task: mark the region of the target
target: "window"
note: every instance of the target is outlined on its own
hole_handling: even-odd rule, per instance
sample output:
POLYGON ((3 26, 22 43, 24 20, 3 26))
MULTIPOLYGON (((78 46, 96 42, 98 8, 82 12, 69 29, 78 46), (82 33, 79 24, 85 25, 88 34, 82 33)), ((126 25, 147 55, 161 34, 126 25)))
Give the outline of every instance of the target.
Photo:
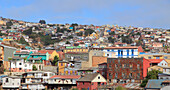
POLYGON ((14 85, 14 84, 15 83, 11 84, 14 85))
POLYGON ((48 76, 47 73, 44 73, 43 76, 48 76))
POLYGON ((121 56, 123 56, 123 49, 121 52, 121 56))
POLYGON ((117 73, 115 73, 115 78, 117 78, 117 73))
POLYGON ((129 76, 129 78, 132 78, 132 73, 130 73, 129 76))
POLYGON ((22 68, 19 68, 19 70, 22 70, 22 68))
POLYGON ((88 59, 88 57, 86 56, 84 56, 84 59, 88 59))
POLYGON ((133 66, 133 64, 130 64, 130 68, 134 67, 133 66))
POLYGON ((111 73, 109 73, 109 77, 111 77, 111 73))
POLYGON ((140 67, 139 63, 138 65, 137 63, 137 69, 141 68, 140 67))
POLYGON ((70 81, 72 82, 72 78, 70 81))
POLYGON ((92 84, 93 86, 93 83, 92 84))
POLYGON ((156 59, 160 59, 160 57, 156 57, 156 59))
POLYGON ((19 63, 19 65, 22 65, 22 63, 19 63))
POLYGON ((100 76, 98 76, 98 79, 100 79, 100 76))
POLYGON ((63 66, 63 63, 61 63, 61 66, 63 66))
POLYGON ((106 55, 109 56, 109 54, 106 55))
POLYGON ((151 59, 150 55, 148 58, 149 59, 151 59))
POLYGON ((84 86, 84 81, 83 84, 84 86))
POLYGON ((27 67, 27 65, 24 66, 27 67))
POLYGON ((131 50, 132 54, 133 57, 134 54, 134 50, 131 50))
POLYGON ((129 56, 129 48, 127 51, 127 56, 129 56))
POLYGON ((115 64, 115 68, 118 68, 118 66, 119 65, 115 64))
POLYGON ((6 82, 9 82, 8 78, 6 78, 6 82))
POLYGON ((165 56, 164 55, 164 59, 167 59, 169 57, 165 56))
POLYGON ((109 79, 109 83, 111 83, 111 79, 109 79))
POLYGON ((98 82, 98 86, 100 86, 100 84, 102 83, 98 82))

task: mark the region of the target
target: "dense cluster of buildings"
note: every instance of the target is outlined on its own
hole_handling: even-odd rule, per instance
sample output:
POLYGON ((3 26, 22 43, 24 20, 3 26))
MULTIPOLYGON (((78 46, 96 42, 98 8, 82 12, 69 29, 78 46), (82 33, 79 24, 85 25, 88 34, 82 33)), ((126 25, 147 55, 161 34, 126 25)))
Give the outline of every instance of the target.
POLYGON ((34 90, 45 89, 68 90, 72 89, 85 90, 115 89, 119 86, 129 89, 147 89, 145 90, 158 89, 167 90, 167 88, 170 88, 170 30, 159 29, 143 28, 139 27, 137 28, 129 26, 130 27, 123 27, 116 25, 107 25, 99 26, 89 25, 67 24, 63 25, 59 24, 46 24, 26 22, 14 20, 4 18, 0 18, 0 33, 1 31, 0 40, 0 73, 1 85, 3 89, 29 89, 34 90), (163 73, 159 73, 157 79, 150 79, 144 88, 139 86, 146 77, 147 77, 147 73, 153 70, 158 70, 163 73), (43 37, 50 36, 48 40, 57 41, 52 44, 49 42, 43 42, 42 37, 35 38, 32 33, 27 34, 23 31, 26 31, 31 28, 31 32, 38 34, 43 33, 43 37), (22 37, 24 38, 24 42, 29 44, 26 45, 20 42, 22 37))

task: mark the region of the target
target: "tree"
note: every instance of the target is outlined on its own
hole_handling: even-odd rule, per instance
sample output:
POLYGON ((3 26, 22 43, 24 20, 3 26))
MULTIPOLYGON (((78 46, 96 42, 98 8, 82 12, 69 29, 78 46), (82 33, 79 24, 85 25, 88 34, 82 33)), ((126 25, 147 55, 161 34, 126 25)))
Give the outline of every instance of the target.
POLYGON ((114 43, 115 41, 116 40, 111 37, 108 37, 108 40, 110 43, 114 43))
POLYGON ((95 31, 91 29, 87 29, 86 31, 85 29, 85 35, 87 36, 93 33, 94 31, 95 33, 95 31))
POLYGON ((55 56, 53 62, 52 60, 52 65, 57 66, 59 58, 58 56, 55 56))
POLYGON ((32 69, 33 67, 33 71, 36 71, 37 69, 35 65, 33 65, 32 69))
POLYGON ((78 34, 77 32, 77 36, 82 36, 83 34, 83 32, 79 32, 78 34))
POLYGON ((111 34, 109 35, 115 35, 115 32, 113 31, 109 33, 111 34))
POLYGON ((146 77, 142 82, 140 86, 143 87, 145 87, 149 79, 158 79, 158 74, 163 72, 159 71, 160 70, 153 70, 148 72, 146 77))
POLYGON ((74 37, 71 35, 66 38, 68 39, 72 39, 74 37))
POLYGON ((32 33, 32 28, 28 28, 30 29, 23 31, 23 34, 27 35, 31 35, 32 33))
POLYGON ((68 41, 66 41, 66 44, 72 44, 68 41))
POLYGON ((44 24, 46 24, 46 21, 44 20, 40 20, 39 23, 44 24))
POLYGON ((9 27, 13 25, 14 24, 10 21, 6 23, 6 26, 9 27))
POLYGON ((19 41, 19 43, 29 45, 28 42, 27 43, 23 37, 21 37, 19 41))

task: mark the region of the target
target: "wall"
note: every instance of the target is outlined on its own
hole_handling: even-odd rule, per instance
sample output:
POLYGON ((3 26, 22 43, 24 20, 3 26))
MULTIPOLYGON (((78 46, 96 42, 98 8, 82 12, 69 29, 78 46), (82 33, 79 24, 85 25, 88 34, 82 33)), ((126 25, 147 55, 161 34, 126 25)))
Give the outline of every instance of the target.
POLYGON ((106 62, 107 62, 107 57, 99 56, 92 56, 92 67, 98 67, 98 63, 99 64, 106 62))

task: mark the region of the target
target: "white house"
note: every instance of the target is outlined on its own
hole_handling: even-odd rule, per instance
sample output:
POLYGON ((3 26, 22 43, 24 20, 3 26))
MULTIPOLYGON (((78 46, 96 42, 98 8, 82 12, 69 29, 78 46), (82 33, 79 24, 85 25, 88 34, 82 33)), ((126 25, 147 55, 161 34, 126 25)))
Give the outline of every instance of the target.
POLYGON ((47 83, 48 79, 52 76, 56 74, 52 72, 37 71, 30 71, 32 72, 27 72, 22 75, 22 80, 23 78, 22 85, 22 89, 29 89, 34 90, 45 89, 44 83, 47 83))
POLYGON ((27 61, 20 57, 13 57, 11 61, 10 60, 11 65, 10 63, 11 68, 10 66, 12 72, 23 72, 28 71, 26 72, 31 71, 32 71, 32 64, 27 62, 25 62, 27 61))
POLYGON ((168 67, 168 62, 166 60, 162 60, 159 64, 158 62, 158 66, 167 67, 168 67))
POLYGON ((19 77, 15 76, 11 76, 9 77, 5 77, 1 80, 3 80, 2 85, 3 89, 19 89, 19 88, 21 84, 21 79, 19 77))

